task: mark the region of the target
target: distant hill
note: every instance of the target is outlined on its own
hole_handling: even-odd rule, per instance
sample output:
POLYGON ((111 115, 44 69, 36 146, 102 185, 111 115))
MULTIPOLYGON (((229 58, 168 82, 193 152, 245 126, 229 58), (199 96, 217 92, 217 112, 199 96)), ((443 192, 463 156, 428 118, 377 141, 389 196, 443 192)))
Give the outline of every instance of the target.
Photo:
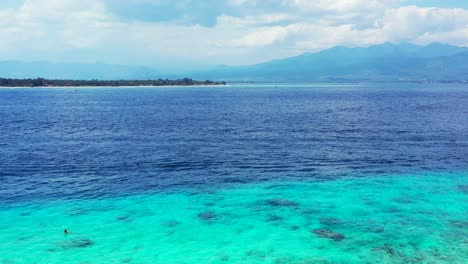
POLYGON ((35 78, 39 77, 49 79, 66 79, 89 80, 93 79, 106 80, 133 80, 156 79, 160 77, 157 71, 149 67, 129 66, 105 64, 101 63, 88 64, 78 63, 57 63, 40 61, 36 62, 8 61, 0 61, 0 78, 35 78))
POLYGON ((436 43, 425 46, 420 46, 406 43, 400 44, 386 43, 365 48, 351 48, 339 46, 315 53, 307 53, 297 56, 249 66, 220 66, 207 70, 195 72, 182 72, 178 74, 163 74, 152 68, 146 67, 114 65, 98 63, 92 64, 6 61, 0 62, 0 78, 35 78, 39 77, 51 79, 110 80, 140 80, 166 78, 176 79, 188 76, 197 80, 240 81, 275 82, 342 82, 365 81, 373 82, 398 81, 468 81, 468 48, 436 43))
POLYGON ((189 74, 196 78, 222 79, 228 81, 321 81, 325 82, 336 81, 422 81, 426 80, 439 81, 451 80, 458 81, 468 79, 468 48, 435 43, 425 46, 421 46, 409 44, 396 44, 387 43, 380 45, 373 46, 366 48, 350 48, 338 46, 316 53, 306 53, 294 57, 248 66, 221 66, 209 71, 189 74))

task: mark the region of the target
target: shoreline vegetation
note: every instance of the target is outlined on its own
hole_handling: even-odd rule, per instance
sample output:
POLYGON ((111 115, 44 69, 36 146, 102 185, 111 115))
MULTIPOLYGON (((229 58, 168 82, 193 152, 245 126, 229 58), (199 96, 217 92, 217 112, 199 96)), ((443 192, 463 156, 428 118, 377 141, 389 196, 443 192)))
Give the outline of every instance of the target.
POLYGON ((0 87, 71 87, 92 86, 99 87, 116 86, 114 87, 129 86, 183 86, 226 85, 226 82, 222 81, 210 81, 212 80, 200 81, 194 80, 190 78, 186 78, 173 80, 166 79, 146 80, 78 80, 56 79, 46 79, 42 78, 30 79, 22 79, 0 78, 0 87))

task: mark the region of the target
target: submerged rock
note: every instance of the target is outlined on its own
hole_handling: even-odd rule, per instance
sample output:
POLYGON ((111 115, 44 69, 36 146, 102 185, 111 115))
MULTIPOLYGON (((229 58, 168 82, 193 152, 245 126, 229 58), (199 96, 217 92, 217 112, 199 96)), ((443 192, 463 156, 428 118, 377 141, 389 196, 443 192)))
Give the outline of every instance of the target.
POLYGON ((338 232, 326 229, 321 228, 319 229, 315 229, 311 231, 314 234, 319 237, 329 239, 336 241, 340 241, 344 239, 345 237, 344 235, 338 232))
POLYGON ((382 251, 388 254, 389 255, 394 255, 395 253, 395 251, 390 245, 386 244, 384 246, 373 248, 372 251, 382 251))
POLYGON ((460 228, 468 229, 468 221, 460 220, 454 220, 450 221, 450 224, 455 227, 460 228))
POLYGON ((167 221, 163 223, 164 226, 169 227, 175 227, 181 224, 181 222, 174 220, 170 220, 172 221, 167 221))
POLYGON ((17 238, 17 241, 24 241, 29 240, 35 237, 31 236, 24 236, 22 237, 17 238))
POLYGON ((282 217, 274 214, 272 214, 268 216, 267 219, 268 222, 275 222, 282 221, 283 219, 282 217))
POLYGON ((394 207, 387 207, 389 208, 385 208, 384 207, 383 212, 388 213, 395 214, 393 213, 398 213, 402 212, 402 210, 398 208, 394 207))
POLYGON ((84 248, 94 245, 94 243, 92 240, 85 238, 79 238, 77 239, 73 239, 61 242, 61 243, 58 245, 64 249, 84 248))
POLYGON ((394 201, 401 204, 411 204, 416 202, 410 197, 402 196, 400 197, 394 198, 393 201, 394 201))
POLYGON ((269 199, 265 201, 266 204, 271 206, 280 207, 295 207, 299 205, 297 202, 292 201, 285 199, 280 198, 277 198, 273 199, 269 199))
POLYGON ((248 257, 258 261, 262 261, 266 259, 267 255, 265 252, 257 250, 250 250, 246 252, 245 255, 248 256, 248 257))
POLYGON ((313 216, 320 213, 321 211, 318 209, 307 209, 300 212, 303 214, 309 216, 313 216))
POLYGON ((131 215, 127 215, 129 214, 125 215, 122 215, 117 217, 116 220, 124 222, 129 222, 133 221, 131 219, 131 215))
POLYGON ((66 212, 69 216, 78 216, 85 215, 89 214, 88 210, 79 208, 79 209, 70 210, 66 212))
POLYGON ((134 246, 133 249, 134 251, 138 251, 142 249, 143 247, 138 245, 136 246, 134 246))
POLYGON ((211 220, 217 218, 217 215, 213 212, 201 212, 203 213, 199 213, 198 216, 201 220, 211 220))
POLYGON ((459 190, 465 193, 468 193, 468 185, 459 185, 457 186, 459 190))
POLYGON ((381 233, 385 232, 385 228, 384 227, 376 226, 371 226, 373 227, 369 227, 368 230, 369 232, 376 233, 381 233))
POLYGON ((230 259, 231 258, 227 255, 222 255, 219 257, 220 261, 224 262, 228 262, 230 259))
POLYGON ((293 257, 279 257, 281 258, 276 258, 274 261, 275 264, 285 264, 296 263, 296 259, 293 257))
POLYGON ((302 264, 328 264, 332 263, 323 258, 319 258, 307 257, 303 259, 298 263, 302 264))
POLYGON ((326 225, 330 226, 342 224, 342 221, 336 218, 320 218, 319 220, 322 225, 326 225))

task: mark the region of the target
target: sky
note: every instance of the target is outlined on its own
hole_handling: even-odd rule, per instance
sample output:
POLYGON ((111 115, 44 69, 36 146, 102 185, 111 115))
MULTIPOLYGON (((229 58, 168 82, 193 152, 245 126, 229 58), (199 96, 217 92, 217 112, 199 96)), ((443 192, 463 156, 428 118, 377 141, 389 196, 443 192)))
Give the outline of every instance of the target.
POLYGON ((468 0, 228 0, 0 0, 0 61, 9 60, 102 63, 152 66, 163 70, 186 69, 216 65, 246 65, 293 56, 306 52, 314 52, 335 46, 368 46, 387 42, 424 44, 439 42, 468 47, 468 0))

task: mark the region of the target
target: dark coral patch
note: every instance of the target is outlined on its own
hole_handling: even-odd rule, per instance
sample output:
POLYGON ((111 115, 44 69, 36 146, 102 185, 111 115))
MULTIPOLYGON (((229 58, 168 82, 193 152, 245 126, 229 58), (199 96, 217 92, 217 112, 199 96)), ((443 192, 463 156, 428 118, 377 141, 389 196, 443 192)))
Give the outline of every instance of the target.
POLYGON ((375 226, 371 226, 373 227, 369 227, 368 230, 369 232, 376 233, 381 233, 385 232, 385 228, 383 227, 375 226))
POLYGON ((319 220, 322 225, 332 226, 337 225, 339 225, 343 223, 342 221, 336 218, 320 218, 320 220, 319 220))
POLYGON ((458 185, 457 188, 461 191, 465 193, 468 193, 468 185, 458 185))
POLYGON ((394 201, 401 204, 410 204, 415 203, 415 200, 409 197, 401 196, 403 197, 398 197, 393 199, 393 201, 394 201))
POLYGON ((387 207, 389 208, 385 208, 384 207, 383 212, 388 213, 395 214, 393 213, 398 213, 402 212, 402 210, 398 208, 394 207, 387 207))
POLYGON ((88 210, 84 209, 79 208, 81 209, 76 209, 67 211, 66 213, 70 216, 78 216, 85 215, 89 214, 88 210))
POLYGON ((314 234, 319 237, 323 238, 330 239, 337 242, 342 240, 346 237, 344 235, 335 231, 330 230, 321 228, 319 229, 315 229, 311 231, 314 234))
POLYGON ((116 219, 119 221, 126 222, 130 222, 132 221, 131 216, 132 215, 128 215, 128 214, 126 215, 122 215, 117 217, 116 219))
POLYGON ((280 198, 276 198, 274 199, 269 199, 265 201, 266 204, 271 206, 280 207, 295 207, 299 205, 298 203, 290 200, 280 198))
POLYGON ((163 223, 164 226, 172 228, 173 227, 175 227, 181 224, 181 222, 174 220, 170 220, 172 221, 167 221, 163 223))
POLYGON ((207 221, 208 220, 212 220, 216 218, 217 218, 217 214, 213 212, 207 211, 209 212, 203 212, 198 214, 198 217, 199 219, 207 221))
POLYGON ((283 217, 273 214, 272 214, 268 216, 267 219, 268 222, 278 222, 283 220, 283 217))
POLYGON ((250 250, 246 252, 246 256, 248 256, 250 258, 254 259, 258 261, 262 261, 266 259, 267 255, 265 252, 257 250, 250 250))
POLYGON ((301 211, 301 213, 308 216, 312 216, 320 213, 320 210, 316 209, 308 209, 301 211))
POLYGON ((17 238, 17 241, 24 241, 29 240, 35 237, 31 236, 24 236, 22 237, 17 238))
POLYGON ((458 220, 453 220, 449 222, 451 223, 450 224, 455 227, 458 228, 468 229, 468 221, 458 220))
POLYGON ((297 263, 295 258, 293 257, 279 257, 281 258, 276 258, 274 261, 275 264, 286 264, 297 263))
POLYGON ((74 239, 61 242, 61 243, 58 245, 64 249, 68 249, 83 248, 89 247, 95 244, 94 243, 92 240, 85 238, 81 238, 77 239, 74 239))
POLYGON ((373 248, 373 251, 382 251, 388 254, 389 255, 394 255, 395 253, 395 251, 390 245, 386 244, 384 246, 373 248))

